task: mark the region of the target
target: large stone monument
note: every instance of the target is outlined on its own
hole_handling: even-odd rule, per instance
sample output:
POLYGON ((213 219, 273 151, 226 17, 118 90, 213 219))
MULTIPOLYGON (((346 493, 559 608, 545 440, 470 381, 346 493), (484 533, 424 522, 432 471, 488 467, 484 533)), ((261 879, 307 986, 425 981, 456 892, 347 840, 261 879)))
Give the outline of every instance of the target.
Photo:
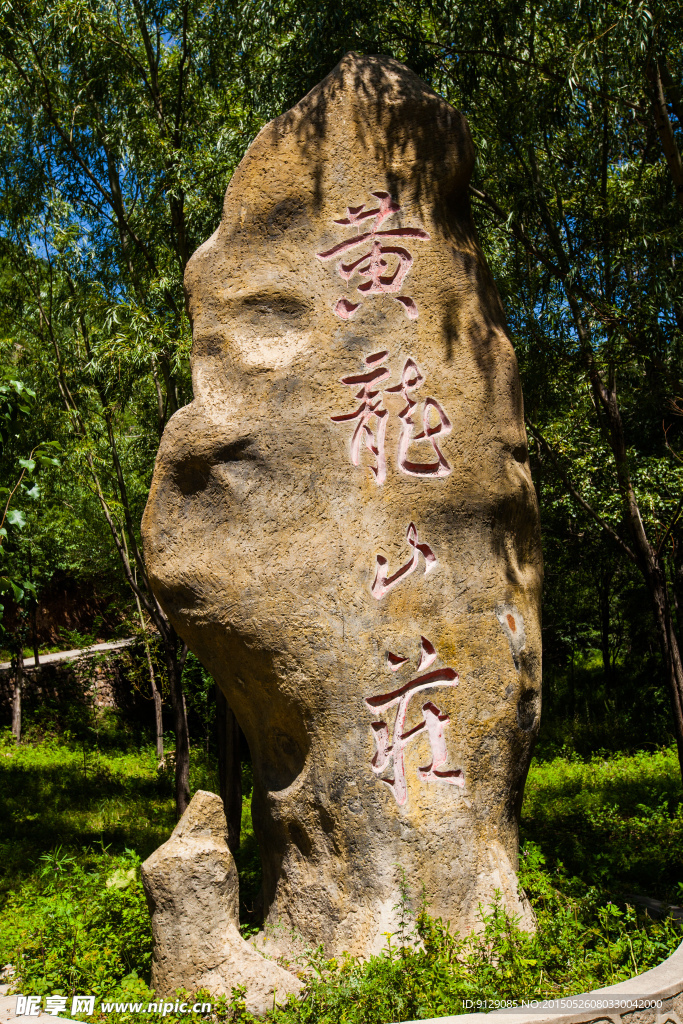
POLYGON ((467 198, 474 151, 466 119, 406 68, 391 59, 350 54, 301 103, 263 128, 232 177, 218 230, 192 257, 184 277, 193 329, 193 402, 173 416, 162 439, 143 525, 145 556, 156 594, 177 630, 221 686, 249 742, 254 768, 253 820, 262 855, 266 924, 280 924, 330 951, 366 955, 380 950, 393 923, 400 869, 415 892, 424 884, 432 912, 467 930, 497 888, 512 913, 526 915, 516 887, 519 806, 539 716, 541 675, 539 517, 529 468, 518 370, 500 302, 477 240, 467 198))

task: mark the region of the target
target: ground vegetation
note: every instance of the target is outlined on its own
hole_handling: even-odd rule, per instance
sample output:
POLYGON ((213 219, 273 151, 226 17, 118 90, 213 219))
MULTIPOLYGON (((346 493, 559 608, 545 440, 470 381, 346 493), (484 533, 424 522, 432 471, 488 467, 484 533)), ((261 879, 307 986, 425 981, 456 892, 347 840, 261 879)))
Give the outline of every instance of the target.
MULTIPOLYGON (((364 964, 347 957, 330 961, 321 950, 308 950, 288 966, 309 980, 304 999, 269 1015, 278 1024, 416 1019, 477 1009, 477 1000, 502 1001, 572 994, 621 980, 660 963, 682 941, 683 924, 669 917, 653 919, 636 900, 648 895, 666 903, 681 900, 681 835, 683 820, 675 746, 631 755, 598 754, 586 760, 574 753, 533 761, 522 816, 521 879, 538 918, 537 935, 523 934, 498 905, 481 908, 483 929, 477 937, 458 936, 432 918, 422 894, 402 891, 398 932, 388 936, 384 953, 364 964)), ((173 778, 169 770, 160 770, 153 743, 132 733, 114 715, 100 721, 98 744, 84 743, 82 721, 69 730, 17 747, 7 731, 0 754, 0 810, 7 824, 0 849, 0 961, 13 964, 15 983, 23 990, 45 995, 91 992, 112 1006, 99 1019, 125 1022, 136 1013, 116 1010, 114 1004, 154 1002, 149 986, 151 931, 139 874, 139 863, 168 836, 174 824, 173 778)), ((261 865, 251 826, 249 767, 246 763, 241 843, 237 852, 244 934, 255 928, 261 865)), ((193 759, 191 787, 218 790, 217 760, 201 751, 193 759)), ((212 1011, 215 1019, 248 1019, 239 991, 212 1011)))

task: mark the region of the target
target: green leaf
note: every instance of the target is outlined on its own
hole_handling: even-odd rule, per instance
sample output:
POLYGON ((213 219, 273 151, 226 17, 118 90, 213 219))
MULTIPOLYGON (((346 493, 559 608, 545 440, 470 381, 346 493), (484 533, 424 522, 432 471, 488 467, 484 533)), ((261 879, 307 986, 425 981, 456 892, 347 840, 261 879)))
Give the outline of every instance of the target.
POLYGON ((23 512, 17 509, 11 509, 7 515, 7 520, 10 524, 22 530, 26 524, 26 519, 23 512))
POLYGON ((135 868, 131 868, 127 870, 123 868, 117 868, 107 879, 105 884, 107 888, 124 889, 128 887, 131 883, 135 882, 136 876, 135 868))

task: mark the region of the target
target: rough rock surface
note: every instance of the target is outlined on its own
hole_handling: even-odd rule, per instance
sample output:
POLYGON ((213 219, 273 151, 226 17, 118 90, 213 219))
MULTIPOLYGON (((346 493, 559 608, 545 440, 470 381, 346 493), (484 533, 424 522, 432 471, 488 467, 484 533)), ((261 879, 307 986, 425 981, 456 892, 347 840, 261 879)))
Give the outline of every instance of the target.
POLYGON ((538 508, 530 475, 518 370, 499 299, 476 238, 467 196, 474 151, 466 119, 393 59, 349 55, 297 106, 263 128, 232 177, 218 230, 189 261, 185 281, 193 329, 193 402, 173 416, 162 439, 143 525, 145 556, 156 593, 178 631, 220 684, 247 737, 254 762, 253 818, 262 854, 267 925, 298 932, 306 942, 363 955, 380 949, 395 919, 399 864, 414 892, 424 884, 434 912, 462 930, 476 925, 479 905, 500 889, 509 909, 531 923, 516 891, 518 811, 540 712, 541 660, 540 619, 541 559, 538 508))
POLYGON ((142 876, 152 920, 153 946, 152 986, 159 995, 169 995, 182 986, 192 992, 204 987, 215 994, 230 994, 233 986, 246 985, 246 1005, 252 1012, 262 1013, 273 1007, 273 999, 283 1001, 289 993, 300 991, 301 981, 277 964, 265 958, 242 939, 238 929, 238 876, 232 855, 227 844, 227 826, 220 796, 198 790, 169 839, 142 864, 142 876))

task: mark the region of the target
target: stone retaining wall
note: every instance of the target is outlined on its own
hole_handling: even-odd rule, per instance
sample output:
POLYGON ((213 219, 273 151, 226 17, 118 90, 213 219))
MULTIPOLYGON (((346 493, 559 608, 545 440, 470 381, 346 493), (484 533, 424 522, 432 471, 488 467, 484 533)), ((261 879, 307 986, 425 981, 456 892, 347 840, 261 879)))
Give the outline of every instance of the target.
MULTIPOLYGON (((36 668, 31 664, 26 667, 21 701, 26 709, 43 705, 59 706, 81 704, 100 709, 117 709, 129 712, 139 708, 143 713, 148 703, 148 683, 136 665, 137 655, 134 649, 82 657, 67 661, 42 663, 36 668), (138 693, 132 681, 140 677, 145 693, 138 693)), ((11 669, 3 666, 0 670, 0 724, 9 724, 14 680, 11 669)))

